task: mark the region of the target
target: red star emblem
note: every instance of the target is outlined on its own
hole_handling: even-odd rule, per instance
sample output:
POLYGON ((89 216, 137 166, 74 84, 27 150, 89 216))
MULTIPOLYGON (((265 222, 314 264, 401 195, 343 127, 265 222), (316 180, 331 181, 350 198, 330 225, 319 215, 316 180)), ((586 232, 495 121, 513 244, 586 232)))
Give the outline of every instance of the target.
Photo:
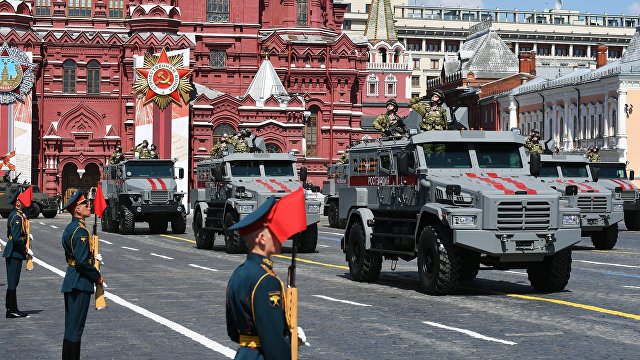
POLYGON ((193 70, 186 68, 179 68, 173 65, 166 53, 163 49, 156 63, 150 67, 140 68, 135 68, 135 70, 144 82, 146 86, 134 86, 134 90, 139 90, 135 92, 139 92, 146 90, 145 104, 151 101, 155 101, 161 109, 166 108, 171 101, 181 106, 180 97, 186 101, 191 87, 188 82, 188 77, 193 70), (187 84, 187 87, 181 86, 181 82, 187 84))

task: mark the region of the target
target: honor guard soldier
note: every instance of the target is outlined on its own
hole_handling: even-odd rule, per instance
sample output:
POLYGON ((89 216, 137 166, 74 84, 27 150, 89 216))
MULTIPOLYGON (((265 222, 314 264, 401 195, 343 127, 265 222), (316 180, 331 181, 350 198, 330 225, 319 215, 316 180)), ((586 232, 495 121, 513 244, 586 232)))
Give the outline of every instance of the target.
POLYGON ((134 152, 138 152, 139 156, 137 157, 140 159, 150 159, 151 157, 151 152, 148 148, 149 144, 147 140, 143 140, 143 142, 137 145, 133 150, 134 152))
POLYGON ((7 286, 5 303, 6 305, 6 318, 16 318, 29 317, 28 314, 19 310, 17 304, 17 295, 16 291, 19 283, 23 260, 25 260, 27 254, 33 255, 31 251, 28 247, 29 227, 29 221, 23 213, 23 209, 31 205, 31 199, 24 196, 27 192, 21 194, 18 189, 10 199, 8 203, 14 206, 14 210, 9 214, 7 233, 8 240, 3 253, 6 262, 7 280, 7 286))
POLYGON ((397 115, 398 105, 395 99, 389 99, 386 103, 386 113, 379 115, 377 119, 373 123, 373 127, 381 132, 385 136, 402 136, 407 133, 404 122, 403 122, 402 118, 397 115))
MULTIPOLYGON (((239 343, 240 347, 234 359, 291 359, 290 333, 286 322, 284 309, 285 299, 285 286, 273 269, 272 255, 280 254, 284 239, 278 239, 272 228, 286 226, 287 216, 271 216, 271 211, 277 200, 272 196, 253 212, 228 229, 232 231, 237 230, 247 244, 248 253, 246 261, 234 271, 227 286, 226 312, 227 332, 232 341, 239 343)), ((298 337, 303 343, 308 344, 301 328, 298 328, 298 337)))
POLYGON ((447 130, 447 123, 448 125, 446 109, 443 107, 444 99, 444 93, 440 90, 435 90, 431 96, 429 104, 423 104, 420 102, 426 99, 415 97, 410 100, 410 107, 420 115, 422 116, 419 126, 422 131, 441 130, 447 130))
POLYGON ((150 158, 153 159, 159 159, 159 155, 157 151, 157 148, 155 144, 151 144, 150 149, 150 158))
POLYGON ((91 234, 85 225, 85 220, 91 214, 87 200, 79 189, 64 207, 72 216, 71 222, 65 229, 62 236, 62 244, 68 266, 66 272, 61 291, 64 295, 65 305, 65 328, 62 353, 62 359, 79 359, 82 333, 84 329, 91 296, 94 292, 94 284, 103 284, 102 275, 95 269, 94 262, 101 260, 91 258, 89 244, 91 234))
POLYGON ((542 155, 544 151, 542 144, 540 144, 540 134, 538 130, 537 129, 533 129, 531 133, 525 142, 525 147, 530 150, 529 151, 533 153, 537 153, 542 155))
POLYGON ((121 145, 116 146, 116 147, 109 160, 111 165, 112 164, 117 164, 121 162, 126 160, 123 154, 121 145))

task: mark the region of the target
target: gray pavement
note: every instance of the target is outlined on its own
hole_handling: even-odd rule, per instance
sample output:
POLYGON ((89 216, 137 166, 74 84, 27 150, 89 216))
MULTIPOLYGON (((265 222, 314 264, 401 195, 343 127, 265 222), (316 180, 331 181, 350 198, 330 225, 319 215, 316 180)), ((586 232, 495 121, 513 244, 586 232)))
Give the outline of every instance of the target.
MULTIPOLYGON (((394 272, 385 261, 380 279, 376 284, 354 282, 350 278, 344 256, 339 247, 340 230, 329 228, 323 217, 317 254, 300 254, 297 280, 300 291, 299 324, 304 328, 311 346, 300 350, 300 359, 424 359, 429 358, 460 359, 474 357, 492 359, 532 358, 537 359, 577 358, 638 359, 640 347, 640 233, 628 231, 621 225, 620 238, 614 251, 596 251, 586 237, 574 250, 572 275, 567 289, 559 293, 537 293, 529 285, 525 271, 481 271, 477 279, 466 283, 457 294, 449 296, 428 296, 420 291, 416 261, 399 262, 394 272)), ((100 251, 104 257, 103 273, 108 286, 108 308, 100 311, 90 310, 82 342, 83 358, 95 357, 111 359, 223 359, 233 355, 236 345, 227 338, 225 324, 225 286, 231 273, 244 259, 244 255, 226 255, 218 245, 213 251, 196 250, 190 227, 187 234, 150 235, 145 224, 138 223, 136 235, 100 234, 100 251)), ((54 219, 32 219, 33 247, 37 261, 35 271, 23 271, 18 293, 20 309, 32 313, 29 319, 0 319, 0 357, 8 359, 60 359, 64 319, 64 302, 60 290, 65 263, 60 241, 62 231, 70 219, 68 215, 60 215, 54 219)), ((275 269, 284 279, 289 261, 286 246, 285 254, 275 259, 275 269)), ((0 293, 6 289, 6 271, 0 272, 0 293)))

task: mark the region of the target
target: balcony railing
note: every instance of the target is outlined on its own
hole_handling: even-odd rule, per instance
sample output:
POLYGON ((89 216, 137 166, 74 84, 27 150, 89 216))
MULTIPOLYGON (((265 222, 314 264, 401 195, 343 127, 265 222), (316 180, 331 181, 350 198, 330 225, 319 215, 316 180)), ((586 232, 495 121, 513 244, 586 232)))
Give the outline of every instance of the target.
POLYGON ((367 70, 412 70, 413 68, 412 64, 404 63, 374 63, 371 62, 367 63, 367 70))

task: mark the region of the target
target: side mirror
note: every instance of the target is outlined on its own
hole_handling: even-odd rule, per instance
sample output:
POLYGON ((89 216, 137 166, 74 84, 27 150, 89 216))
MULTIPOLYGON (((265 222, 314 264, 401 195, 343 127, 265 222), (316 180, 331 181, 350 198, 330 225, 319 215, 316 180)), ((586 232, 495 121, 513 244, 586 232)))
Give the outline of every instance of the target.
POLYGON ((178 168, 178 175, 179 179, 183 179, 184 177, 184 168, 178 168))
POLYGON ((220 168, 219 167, 215 167, 213 170, 213 173, 215 181, 218 182, 224 181, 224 177, 220 168))
POLYGON ((300 182, 301 180, 304 184, 307 180, 308 175, 308 171, 307 167, 303 166, 300 170, 300 182))
POLYGON ((407 154, 406 153, 404 154, 399 154, 396 158, 398 176, 406 176, 410 175, 409 168, 409 163, 407 154))
POLYGON ((629 180, 634 180, 635 176, 635 174, 634 170, 630 170, 629 175, 629 180))
POLYGON ((597 182, 599 178, 599 169, 597 168, 592 168, 591 171, 592 178, 594 182, 597 182))
POLYGON ((533 153, 530 153, 530 159, 529 163, 530 167, 530 172, 532 176, 537 177, 540 175, 541 163, 541 158, 540 154, 531 152, 533 153))

